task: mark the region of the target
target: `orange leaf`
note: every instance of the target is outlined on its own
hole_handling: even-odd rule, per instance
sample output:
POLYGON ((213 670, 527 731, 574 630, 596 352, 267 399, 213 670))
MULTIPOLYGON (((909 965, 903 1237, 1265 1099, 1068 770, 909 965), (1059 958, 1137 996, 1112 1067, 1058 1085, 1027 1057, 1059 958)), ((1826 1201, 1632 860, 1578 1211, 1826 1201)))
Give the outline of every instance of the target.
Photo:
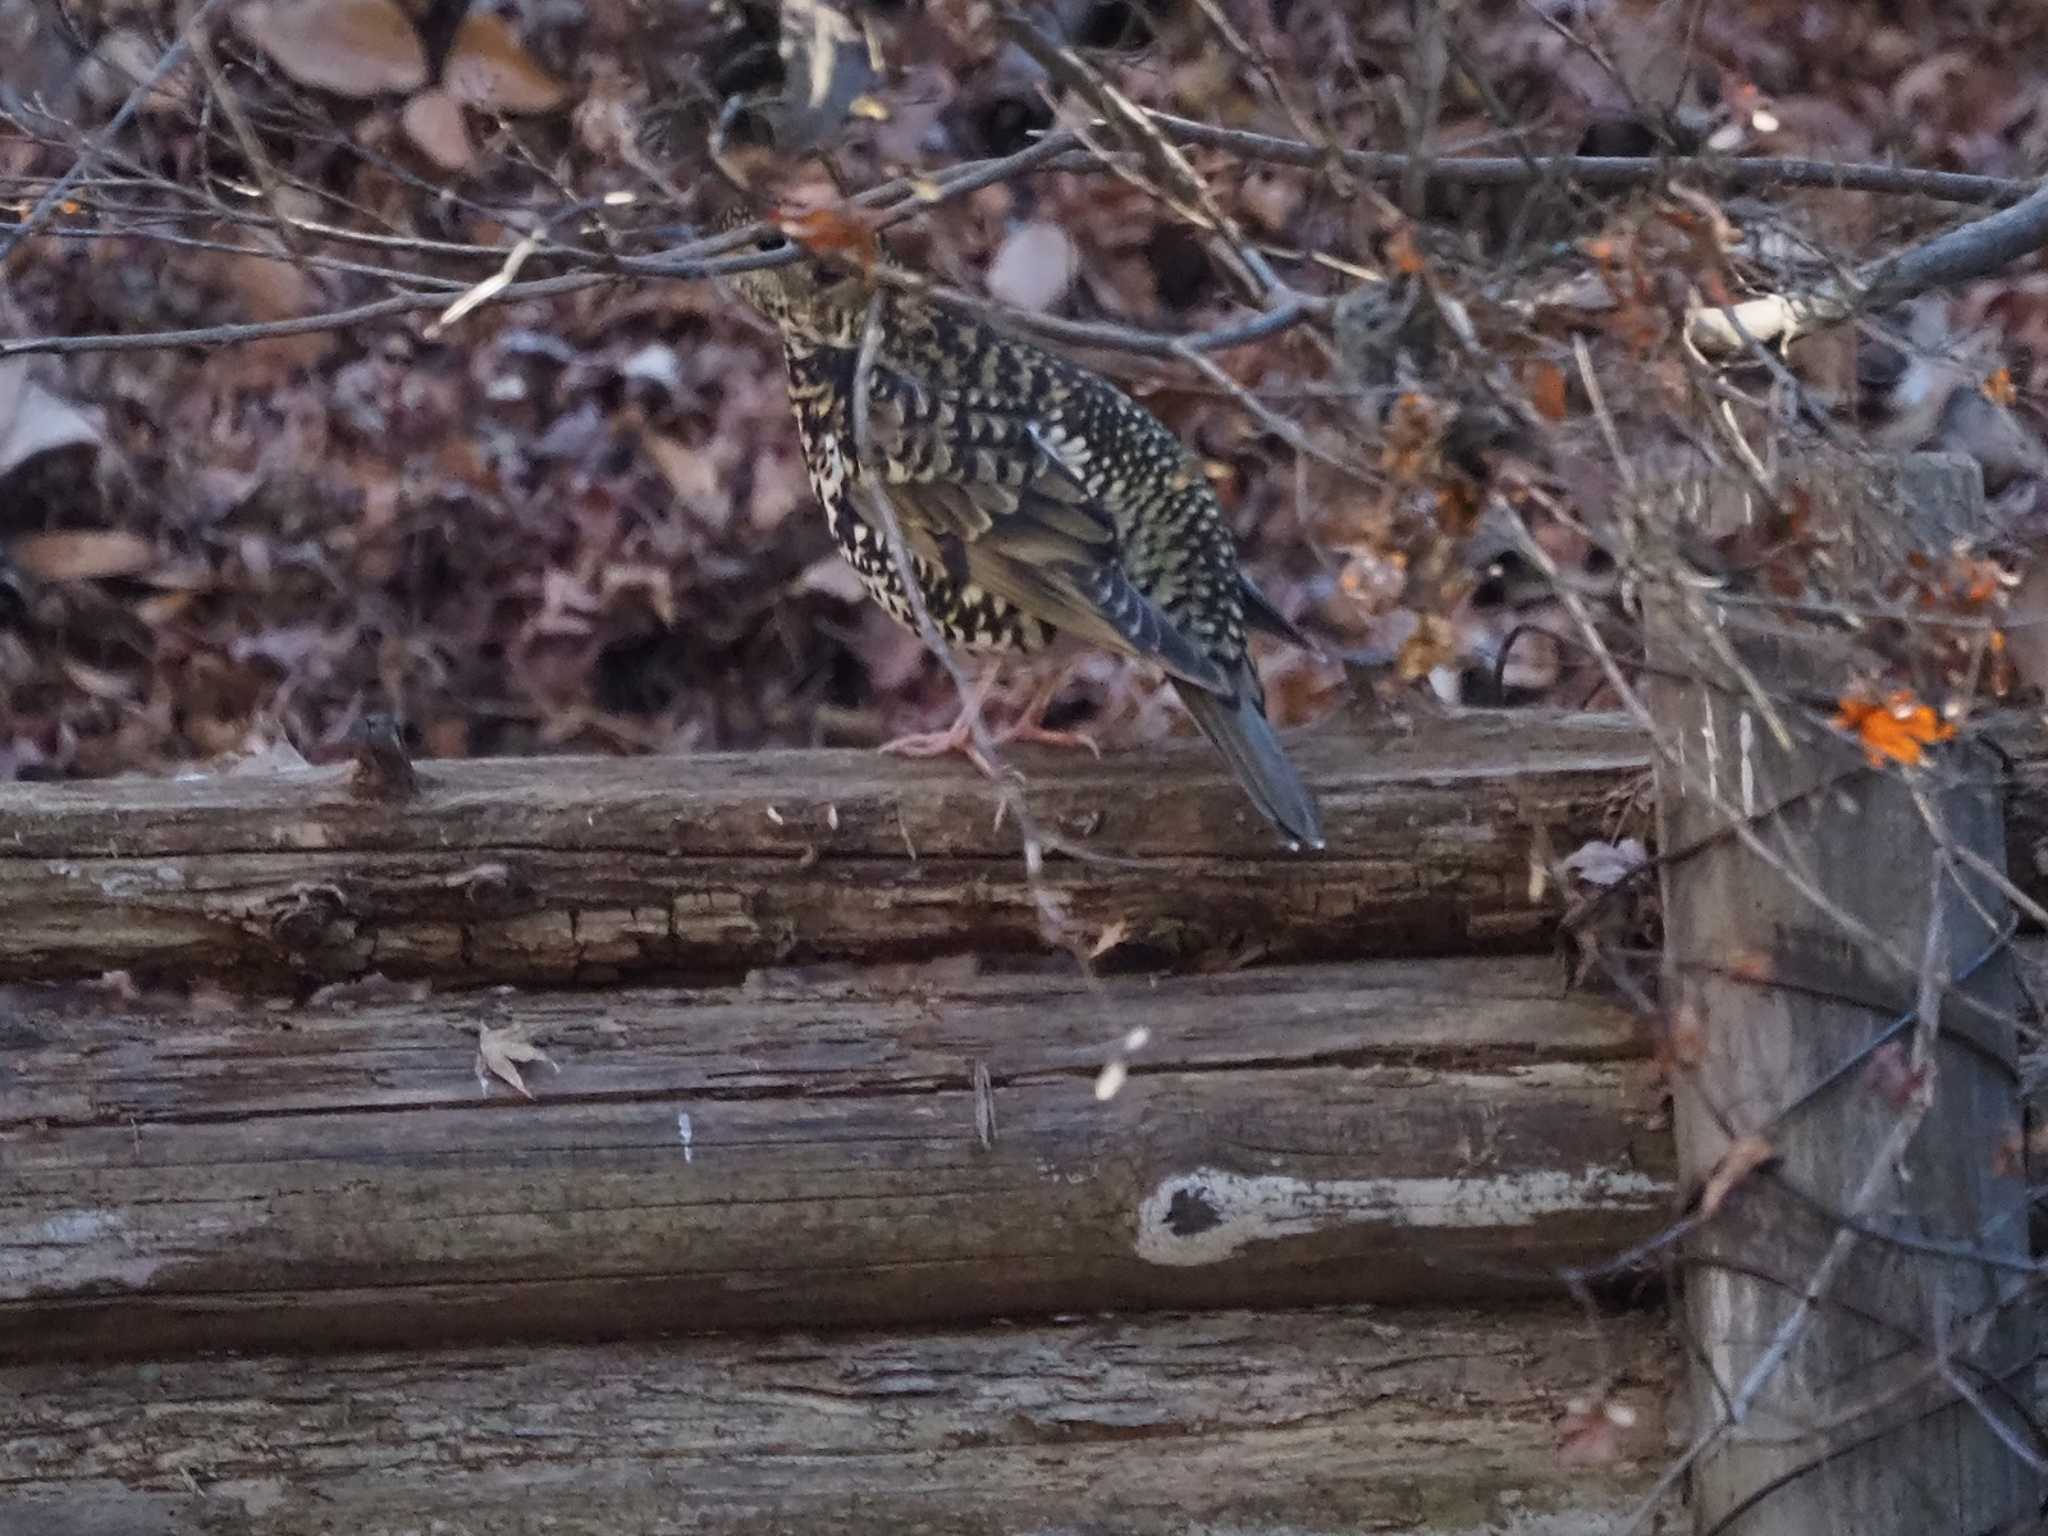
POLYGON ((1523 384, 1533 406, 1544 418, 1554 422, 1563 420, 1567 413, 1567 387, 1564 374, 1557 365, 1539 358, 1525 365, 1523 384))
POLYGON ((857 211, 841 205, 798 212, 777 212, 775 222, 784 234, 813 254, 844 259, 864 273, 872 273, 881 256, 879 238, 873 226, 857 211))
POLYGON ((1436 668, 1448 664, 1456 658, 1455 635, 1451 625, 1443 618, 1433 615, 1423 615, 1416 629, 1400 647, 1397 660, 1398 674, 1403 681, 1414 681, 1424 677, 1436 668))
POLYGON ((1385 247, 1386 260, 1397 272, 1407 276, 1421 273, 1425 267, 1423 255, 1415 243, 1411 227, 1403 223, 1388 237, 1385 247))
POLYGON ((2015 403, 2017 392, 2009 369, 2002 366, 1985 379, 1980 388, 1985 397, 1999 406, 2010 407, 2015 403))
POLYGON ((1915 697, 1910 690, 1901 689, 1878 701, 1861 696, 1846 696, 1838 701, 1838 709, 1830 724, 1855 734, 1872 766, 1882 766, 1887 760, 1915 766, 1923 760, 1925 747, 1955 738, 1957 728, 1915 697))

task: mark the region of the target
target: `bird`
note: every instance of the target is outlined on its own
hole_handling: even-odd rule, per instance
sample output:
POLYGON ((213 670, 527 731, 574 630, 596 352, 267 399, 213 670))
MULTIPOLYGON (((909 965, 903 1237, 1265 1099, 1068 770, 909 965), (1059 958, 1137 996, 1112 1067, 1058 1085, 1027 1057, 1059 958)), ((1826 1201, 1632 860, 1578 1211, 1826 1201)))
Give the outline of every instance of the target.
MULTIPOLYGON (((879 491, 895 515, 928 616, 948 645, 974 654, 1032 656, 1077 643, 1157 665, 1255 806, 1294 849, 1325 846, 1319 809, 1271 726, 1247 638, 1252 630, 1315 648, 1246 576, 1211 482, 1174 433, 1126 393, 1099 375, 975 316, 807 252, 796 262, 734 274, 738 294, 779 331, 805 469, 832 536, 871 597, 899 623, 917 629, 915 612, 869 496, 879 491), (868 442, 857 442, 853 394, 871 303, 878 304, 879 341, 868 378, 868 442)), ((890 744, 913 753, 966 749, 980 696, 972 697, 951 731, 890 744)), ((1007 737, 1093 742, 1028 723, 1007 737)), ((757 242, 766 251, 783 243, 774 234, 757 242)))

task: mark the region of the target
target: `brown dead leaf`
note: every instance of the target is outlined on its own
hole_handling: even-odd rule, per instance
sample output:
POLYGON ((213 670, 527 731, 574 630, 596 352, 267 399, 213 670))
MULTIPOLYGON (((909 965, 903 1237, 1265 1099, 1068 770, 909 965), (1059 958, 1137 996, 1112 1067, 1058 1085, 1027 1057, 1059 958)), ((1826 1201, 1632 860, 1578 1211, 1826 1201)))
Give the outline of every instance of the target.
POLYGON ((125 702, 137 698, 138 683, 129 677, 90 665, 75 658, 62 659, 61 666, 67 679, 82 693, 90 697, 113 702, 125 702))
POLYGON ((408 139, 439 168, 450 173, 464 172, 474 163, 475 151, 464 117, 461 103, 446 89, 421 91, 407 102, 401 112, 401 122, 408 139))
POLYGON ((1524 365, 1522 372, 1523 385, 1533 407, 1546 419, 1553 422, 1563 421, 1568 413, 1568 391, 1564 374, 1557 365, 1545 359, 1535 359, 1524 365))
POLYGON ((83 410, 37 383, 29 374, 29 361, 25 357, 0 362, 0 476, 44 453, 72 446, 98 446, 103 440, 101 429, 83 410))
POLYGON ((418 90, 428 82, 424 46, 410 19, 394 0, 256 0, 233 13, 236 29, 297 83, 355 98, 418 90))
MULTIPOLYGON (((245 254, 222 254, 215 269, 218 281, 235 296, 248 320, 262 323, 298 319, 320 308, 323 294, 306 271, 283 256, 252 249, 245 254)), ((283 372, 314 365, 339 345, 340 337, 331 331, 262 338, 239 349, 244 353, 261 358, 283 372)))
MULTIPOLYGON (((100 38, 91 55, 80 63, 76 79, 77 87, 98 107, 109 114, 156 72, 163 51, 161 45, 140 28, 132 25, 113 29, 100 38)), ((193 98, 197 74, 189 59, 157 81, 146 96, 142 109, 154 115, 187 111, 193 98)))
POLYGON ((563 104, 567 89, 534 60, 509 22, 496 12, 472 11, 463 19, 443 68, 442 87, 454 100, 490 113, 524 114, 550 112, 563 104))
POLYGON ((1407 640, 1401 645, 1397 661, 1397 673, 1404 682, 1415 681, 1456 659, 1456 634, 1448 621, 1436 615, 1424 614, 1407 640))
POLYGON ((476 1073, 481 1090, 488 1091, 488 1076, 495 1076, 530 1100, 534 1098, 519 1069, 522 1064, 541 1063, 558 1073, 561 1069, 541 1048, 526 1038, 520 1026, 479 1026, 476 1073))
POLYGON ((718 466, 707 453, 661 433, 648 431, 641 434, 642 446, 675 495, 697 516, 712 520, 722 526, 732 512, 732 498, 723 494, 718 466))
POLYGON ((1129 920, 1120 918, 1106 925, 1089 949, 1088 954, 1089 959, 1097 959, 1115 950, 1127 942, 1132 934, 1129 920))
POLYGON ((135 534, 116 530, 65 530, 23 536, 11 542, 7 552, 12 563, 31 575, 47 581, 66 582, 134 576, 150 567, 157 559, 153 543, 135 534))
POLYGON ((1777 1155, 1769 1140, 1757 1135, 1746 1135, 1732 1142, 1705 1181, 1699 1203, 1699 1212, 1702 1218, 1712 1218, 1721 1208, 1730 1194, 1753 1172, 1775 1159, 1777 1155))

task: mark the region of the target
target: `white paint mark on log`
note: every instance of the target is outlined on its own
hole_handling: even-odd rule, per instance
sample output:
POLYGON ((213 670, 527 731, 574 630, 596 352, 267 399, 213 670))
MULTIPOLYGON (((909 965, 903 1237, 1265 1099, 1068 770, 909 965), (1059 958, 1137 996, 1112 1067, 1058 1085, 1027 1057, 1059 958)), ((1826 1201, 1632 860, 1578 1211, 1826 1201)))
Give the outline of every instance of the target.
POLYGON ((1711 706, 1703 703, 1700 730, 1706 762, 1707 792, 1709 804, 1719 800, 1718 775, 1718 751, 1711 706))
POLYGON ((1536 1170, 1491 1176, 1313 1180, 1281 1175, 1248 1176, 1205 1168, 1167 1178, 1144 1199, 1138 1210, 1136 1253, 1147 1262, 1184 1268, 1223 1261, 1253 1242, 1308 1235, 1354 1225, 1386 1224, 1435 1228, 1502 1228, 1527 1226, 1545 1217, 1577 1211, 1652 1208, 1668 1200, 1673 1186, 1647 1174, 1598 1167, 1575 1173, 1560 1170, 1536 1170))
POLYGON ((1749 710, 1743 710, 1738 720, 1739 777, 1742 812, 1745 817, 1754 818, 1756 814, 1754 754, 1756 747, 1754 720, 1749 710))
POLYGON ((691 1117, 688 1112, 678 1112, 676 1118, 678 1136, 686 1164, 693 1163, 694 1159, 693 1136, 693 1125, 691 1117))

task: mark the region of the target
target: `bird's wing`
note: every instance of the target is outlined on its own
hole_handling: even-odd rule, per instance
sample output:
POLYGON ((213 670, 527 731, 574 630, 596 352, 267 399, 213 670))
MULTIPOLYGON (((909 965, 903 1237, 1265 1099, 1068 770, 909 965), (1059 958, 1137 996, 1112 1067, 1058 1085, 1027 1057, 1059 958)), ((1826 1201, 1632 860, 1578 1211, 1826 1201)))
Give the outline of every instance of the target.
POLYGON ((1025 414, 939 396, 894 370, 877 368, 871 387, 870 426, 874 449, 886 468, 882 484, 911 547, 924 557, 1063 631, 1108 649, 1155 661, 1172 677, 1213 692, 1230 693, 1234 685, 1228 673, 1138 588, 1125 564, 1116 522, 1061 452, 1059 437, 1025 414))

